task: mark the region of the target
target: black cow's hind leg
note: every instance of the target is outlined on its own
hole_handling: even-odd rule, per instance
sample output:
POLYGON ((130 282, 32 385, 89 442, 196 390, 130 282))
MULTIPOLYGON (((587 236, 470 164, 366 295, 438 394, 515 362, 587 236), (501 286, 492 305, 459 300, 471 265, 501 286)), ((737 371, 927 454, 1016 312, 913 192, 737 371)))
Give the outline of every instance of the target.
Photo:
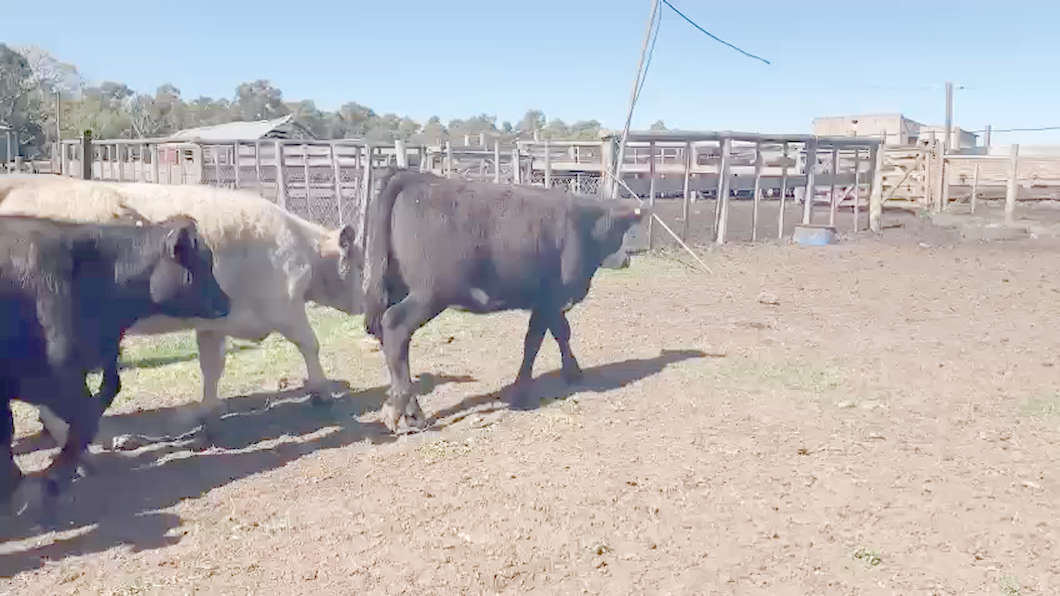
POLYGON ((540 310, 534 310, 531 314, 527 332, 524 338, 524 351, 522 363, 515 381, 512 387, 512 393, 509 406, 514 409, 524 409, 529 405, 527 401, 532 380, 533 367, 543 341, 545 334, 549 327, 548 317, 540 310))
POLYGON ((388 397, 381 410, 381 417, 383 422, 391 432, 396 432, 403 417, 410 429, 422 429, 426 422, 411 381, 409 358, 409 349, 412 336, 414 332, 438 315, 443 309, 436 306, 431 301, 422 299, 410 294, 398 303, 388 308, 382 318, 382 347, 389 371, 391 386, 388 392, 388 397))

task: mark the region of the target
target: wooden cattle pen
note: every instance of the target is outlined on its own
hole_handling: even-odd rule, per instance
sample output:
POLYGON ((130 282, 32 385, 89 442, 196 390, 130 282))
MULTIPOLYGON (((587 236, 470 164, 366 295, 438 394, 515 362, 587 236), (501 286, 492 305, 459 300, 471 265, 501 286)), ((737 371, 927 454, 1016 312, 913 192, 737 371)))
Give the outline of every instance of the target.
MULTIPOLYGON (((761 200, 796 198, 809 194, 815 197, 804 210, 803 223, 813 223, 813 205, 821 202, 820 187, 831 186, 829 224, 834 224, 836 211, 843 202, 857 210, 865 206, 874 186, 878 142, 868 139, 757 135, 748 133, 633 132, 621 169, 615 163, 617 136, 607 135, 599 141, 518 141, 507 145, 481 137, 479 145, 454 146, 449 142, 440 145, 410 146, 400 140, 389 146, 374 146, 358 140, 321 141, 301 139, 178 141, 164 139, 102 140, 84 139, 63 141, 53 170, 63 175, 124 182, 138 181, 167 184, 204 184, 252 191, 309 220, 332 227, 357 220, 366 203, 374 171, 392 164, 434 172, 447 177, 476 178, 501 183, 563 188, 571 192, 612 197, 635 195, 651 203, 678 195, 687 203, 700 198, 723 196, 714 224, 716 242, 724 243, 728 197, 741 198, 746 190, 757 205, 761 200), (854 189, 850 200, 840 199, 835 186, 854 189), (623 180, 617 187, 606 183, 617 175, 623 180), (818 167, 806 169, 804 163, 816 163, 818 167)), ((687 237, 690 220, 686 211, 680 235, 687 237)))
MULTIPOLYGON (((1053 154, 1040 147, 1028 157, 1017 146, 973 149, 944 155, 941 143, 931 139, 916 145, 888 146, 873 138, 759 134, 742 132, 634 131, 629 134, 621 168, 617 163, 619 135, 605 132, 599 140, 546 140, 509 142, 485 135, 465 139, 465 144, 410 145, 401 141, 376 146, 360 140, 264 139, 253 140, 91 139, 66 140, 53 157, 52 171, 64 175, 116 181, 141 181, 169 184, 204 184, 249 190, 309 220, 332 227, 357 221, 368 201, 374 172, 391 164, 416 168, 452 178, 481 179, 501 183, 563 188, 569 192, 607 197, 635 196, 653 205, 673 205, 669 228, 685 241, 702 227, 710 232, 699 240, 725 243, 734 237, 729 218, 732 201, 749 201, 751 234, 737 234, 751 241, 790 234, 790 224, 837 226, 837 213, 844 211, 853 214, 850 231, 882 229, 883 205, 939 211, 979 200, 1007 197, 1011 214, 1018 198, 1060 198, 1060 147, 1053 154)), ((634 245, 652 245, 654 220, 634 234, 634 245)))

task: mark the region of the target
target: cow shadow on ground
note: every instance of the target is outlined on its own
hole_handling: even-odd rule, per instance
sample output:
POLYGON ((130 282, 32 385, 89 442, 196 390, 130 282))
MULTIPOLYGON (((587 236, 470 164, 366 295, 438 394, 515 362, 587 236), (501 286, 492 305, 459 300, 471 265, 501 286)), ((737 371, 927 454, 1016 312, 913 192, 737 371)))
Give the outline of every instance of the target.
MULTIPOLYGON (((180 516, 160 511, 188 499, 198 498, 212 490, 253 475, 277 469, 314 452, 344 447, 361 441, 380 445, 397 439, 381 423, 356 421, 358 415, 378 409, 386 397, 386 385, 344 394, 326 407, 312 407, 304 390, 252 395, 227 399, 229 413, 223 418, 220 434, 211 449, 199 450, 190 439, 154 442, 132 453, 108 452, 92 454, 93 474, 74 483, 61 501, 58 518, 50 528, 33 525, 27 517, 0 521, 0 543, 27 539, 52 530, 63 532, 91 528, 84 532, 41 546, 0 555, 0 578, 40 568, 50 561, 99 552, 127 544, 135 551, 155 549, 179 542, 180 516)), ((106 433, 169 428, 166 418, 183 418, 176 407, 163 410, 106 416, 106 433)), ((469 377, 434 376, 433 384, 474 381, 469 377)))
MULTIPOLYGON (((528 409, 534 409, 555 401, 564 400, 574 395, 587 392, 600 393, 620 388, 660 373, 667 367, 686 360, 704 358, 725 358, 726 354, 709 353, 692 349, 663 349, 658 356, 650 358, 634 358, 583 369, 583 377, 580 382, 570 385, 563 380, 560 369, 535 377, 529 398, 528 409)), ((437 412, 432 418, 432 422, 448 419, 445 424, 453 424, 477 411, 481 411, 482 406, 501 400, 510 389, 510 385, 500 390, 467 398, 455 405, 437 412)))

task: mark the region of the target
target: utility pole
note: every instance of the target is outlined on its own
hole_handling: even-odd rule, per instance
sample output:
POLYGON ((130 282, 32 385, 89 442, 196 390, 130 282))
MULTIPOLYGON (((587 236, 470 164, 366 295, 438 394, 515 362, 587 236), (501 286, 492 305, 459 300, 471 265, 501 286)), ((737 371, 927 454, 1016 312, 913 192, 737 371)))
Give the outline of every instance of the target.
POLYGON ((943 155, 948 154, 953 147, 951 142, 952 138, 953 102, 953 83, 948 81, 945 84, 945 134, 943 142, 943 155))
POLYGON ((609 183, 611 192, 607 193, 609 198, 617 198, 619 190, 628 135, 644 68, 644 64, 655 21, 660 5, 660 0, 652 0, 650 16, 647 22, 644 39, 642 45, 636 74, 632 88, 627 116, 617 153, 617 160, 614 166, 614 178, 609 183))

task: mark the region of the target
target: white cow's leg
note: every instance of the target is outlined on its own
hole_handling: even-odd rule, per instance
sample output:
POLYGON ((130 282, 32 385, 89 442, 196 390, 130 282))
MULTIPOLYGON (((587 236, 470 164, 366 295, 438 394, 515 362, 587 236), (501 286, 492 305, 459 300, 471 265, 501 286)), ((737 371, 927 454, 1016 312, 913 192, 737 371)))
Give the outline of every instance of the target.
POLYGON ((225 364, 225 357, 224 348, 226 334, 214 331, 204 331, 198 330, 196 334, 199 356, 199 361, 203 379, 203 386, 200 416, 205 432, 209 435, 217 432, 222 412, 222 405, 218 396, 219 381, 223 372, 225 364))
POLYGON ((281 334, 298 348, 304 359, 307 371, 306 388, 310 393, 314 401, 319 403, 324 398, 323 394, 327 388, 327 379, 321 364, 319 354, 319 343, 303 307, 294 309, 278 329, 281 334))

